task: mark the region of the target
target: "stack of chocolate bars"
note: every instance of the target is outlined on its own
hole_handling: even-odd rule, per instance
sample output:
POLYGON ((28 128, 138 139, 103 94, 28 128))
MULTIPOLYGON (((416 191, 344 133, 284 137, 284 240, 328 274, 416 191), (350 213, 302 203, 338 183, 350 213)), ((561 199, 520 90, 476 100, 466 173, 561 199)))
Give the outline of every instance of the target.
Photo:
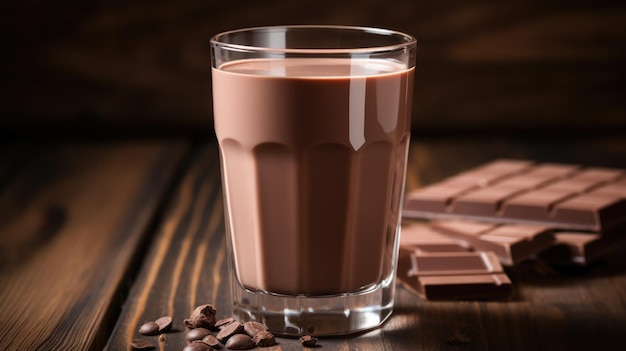
POLYGON ((524 160, 497 160, 406 194, 403 211, 404 224, 402 230, 398 268, 398 281, 425 299, 507 299, 513 295, 512 283, 502 267, 516 265, 522 261, 540 256, 547 261, 557 264, 587 265, 605 254, 617 240, 626 237, 626 174, 626 170, 533 162, 524 160))

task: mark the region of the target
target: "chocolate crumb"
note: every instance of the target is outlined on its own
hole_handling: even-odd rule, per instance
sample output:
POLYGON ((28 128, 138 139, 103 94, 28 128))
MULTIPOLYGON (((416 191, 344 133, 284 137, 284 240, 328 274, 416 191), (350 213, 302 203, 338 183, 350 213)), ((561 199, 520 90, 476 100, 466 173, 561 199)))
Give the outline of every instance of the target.
POLYGON ((308 347, 313 347, 315 346, 317 342, 317 338, 314 337, 310 335, 305 335, 299 338, 299 341, 303 346, 308 347))
POLYGON ((276 343, 274 335, 268 331, 262 331, 258 333, 253 337, 253 340, 256 346, 263 347, 271 346, 275 344, 276 343))

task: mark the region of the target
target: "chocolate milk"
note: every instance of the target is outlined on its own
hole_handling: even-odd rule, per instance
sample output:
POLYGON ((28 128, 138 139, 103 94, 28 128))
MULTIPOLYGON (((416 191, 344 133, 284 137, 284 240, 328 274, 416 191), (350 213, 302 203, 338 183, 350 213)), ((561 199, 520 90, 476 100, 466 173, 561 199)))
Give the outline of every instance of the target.
POLYGON ((409 139, 413 70, 391 62, 369 59, 256 59, 230 62, 213 71, 215 129, 221 152, 224 191, 228 230, 231 234, 236 272, 240 283, 247 288, 282 294, 327 295, 358 291, 372 287, 391 276, 399 216, 399 207, 403 192, 406 157, 409 139))

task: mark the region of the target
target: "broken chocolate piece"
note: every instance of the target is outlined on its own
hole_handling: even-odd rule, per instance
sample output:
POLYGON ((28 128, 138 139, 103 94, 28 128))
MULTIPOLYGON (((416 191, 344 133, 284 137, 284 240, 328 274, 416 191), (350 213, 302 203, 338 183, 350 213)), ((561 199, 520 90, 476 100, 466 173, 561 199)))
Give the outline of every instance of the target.
POLYGON ((423 298, 431 300, 506 299, 511 297, 513 291, 511 281, 503 271, 498 259, 492 252, 457 252, 425 253, 418 250, 409 255, 411 269, 406 273, 398 271, 398 279, 403 285, 423 298))
POLYGON ((258 333, 253 337, 254 344, 261 347, 273 346, 276 343, 274 335, 268 331, 262 331, 258 333))
POLYGON ((305 335, 299 338, 299 341, 303 346, 308 347, 312 347, 316 346, 317 342, 317 338, 310 335, 305 335))
POLYGON ((228 324, 221 329, 217 335, 217 339, 223 343, 224 343, 232 336, 236 334, 244 333, 244 325, 239 322, 235 321, 228 324))
POLYGON ((554 241, 553 231, 549 228, 540 226, 521 224, 495 224, 491 223, 467 221, 431 221, 431 227, 441 233, 449 236, 453 238, 465 241, 476 250, 487 251, 492 251, 497 255, 501 263, 505 265, 514 265, 526 259, 535 255, 553 245, 554 241))
POLYGON ((204 304, 206 305, 201 305, 195 308, 191 315, 189 319, 184 320, 185 325, 190 328, 196 328, 201 327, 209 329, 214 328, 216 321, 215 315, 216 311, 212 304, 204 304))

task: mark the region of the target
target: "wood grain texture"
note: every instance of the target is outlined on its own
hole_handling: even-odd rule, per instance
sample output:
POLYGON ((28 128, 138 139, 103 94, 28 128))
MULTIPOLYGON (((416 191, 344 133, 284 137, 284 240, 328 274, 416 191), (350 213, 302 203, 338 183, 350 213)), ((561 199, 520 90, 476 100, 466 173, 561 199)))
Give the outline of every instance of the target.
MULTIPOLYGON (((514 283, 515 295, 511 301, 425 301, 398 286, 394 314, 382 328, 346 337, 319 339, 322 350, 546 350, 551 349, 584 350, 608 347, 621 341, 626 330, 626 272, 625 247, 619 247, 615 253, 584 269, 558 269, 544 265, 541 261, 528 261, 506 270, 514 283), (470 339, 468 344, 456 345, 448 340, 461 333, 470 339)), ((200 150, 177 191, 160 226, 138 277, 107 346, 107 350, 125 350, 133 338, 144 338, 153 342, 159 350, 178 350, 184 347, 186 329, 183 323, 195 305, 212 302, 218 309, 218 319, 228 316, 229 293, 225 252, 222 199, 219 187, 219 161, 216 145, 208 145, 200 150), (163 338, 140 336, 137 331, 140 324, 170 314, 174 319, 174 329, 163 338)), ((411 146, 407 190, 422 186, 463 170, 500 157, 534 159, 547 162, 565 162, 626 168, 626 145, 622 139, 593 139, 562 142, 548 142, 521 140, 514 142, 502 139, 426 140, 414 140, 411 146)), ((279 344, 267 350, 303 350, 296 339, 277 338, 279 344)))
POLYGON ((223 223, 222 199, 219 184, 219 160, 216 148, 207 148, 200 151, 176 191, 158 228, 154 239, 117 324, 107 344, 107 350, 130 350, 130 341, 135 338, 145 338, 163 350, 183 349, 185 345, 183 320, 188 317, 196 305, 211 303, 217 306, 225 306, 219 311, 222 317, 228 312, 224 307, 228 305, 229 293, 227 282, 227 267, 223 223), (139 327, 144 323, 167 315, 173 318, 173 330, 160 340, 156 337, 143 337, 138 334, 139 327))
POLYGON ((127 291, 134 261, 141 258, 148 228, 174 176, 185 149, 183 142, 127 142, 110 144, 20 145, 5 149, 5 153, 20 156, 6 159, 16 161, 6 163, 10 168, 0 198, 0 311, 0 350, 94 350, 102 348, 117 317, 122 297, 127 291))
MULTIPOLYGON (((218 310, 218 319, 230 316, 230 295, 224 236, 224 216, 220 183, 219 158, 215 145, 209 145, 200 151, 195 162, 183 180, 160 226, 135 284, 125 305, 121 316, 108 342, 107 350, 130 350, 130 341, 136 338, 146 339, 162 350, 176 350, 184 348, 186 330, 183 321, 198 304, 212 303, 218 310), (138 335, 140 325, 165 315, 173 316, 173 330, 161 338, 157 336, 149 337, 138 335)), ((327 339, 323 343, 324 349, 347 350, 356 347, 360 350, 382 350, 385 346, 379 335, 379 330, 354 339, 348 338, 327 339)), ((302 345, 295 339, 279 338, 278 345, 262 349, 273 350, 302 350, 302 345)))

